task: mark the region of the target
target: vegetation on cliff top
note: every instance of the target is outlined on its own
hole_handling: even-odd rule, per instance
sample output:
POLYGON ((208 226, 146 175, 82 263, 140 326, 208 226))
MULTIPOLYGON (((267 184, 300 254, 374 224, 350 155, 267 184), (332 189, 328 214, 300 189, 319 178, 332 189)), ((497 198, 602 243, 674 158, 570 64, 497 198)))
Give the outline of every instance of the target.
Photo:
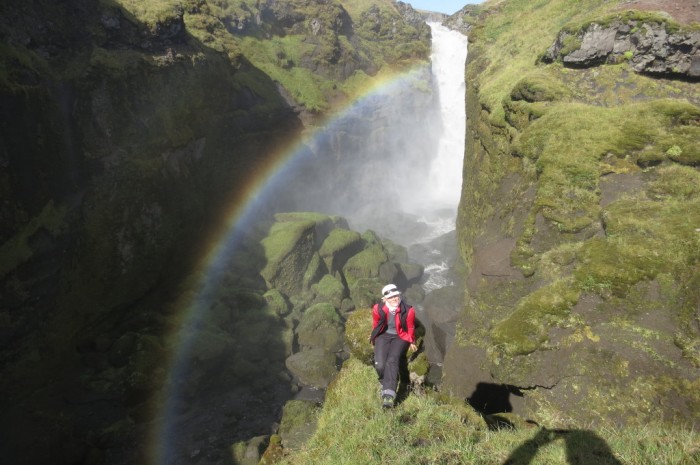
POLYGON ((523 428, 513 429, 508 425, 516 419, 506 414, 482 419, 470 407, 429 392, 410 394, 392 410, 382 410, 377 394, 376 375, 372 367, 352 357, 329 388, 324 406, 318 415, 318 428, 312 438, 298 450, 290 451, 284 457, 277 441, 273 441, 261 463, 370 465, 377 464, 445 464, 494 465, 507 463, 553 465, 578 463, 615 464, 665 464, 689 465, 700 459, 700 440, 696 432, 678 427, 669 428, 652 423, 635 430, 607 428, 596 432, 569 424, 559 430, 555 419, 549 422, 549 430, 525 423, 519 424, 523 428))
MULTIPOLYGON (((696 193, 700 131, 700 96, 696 82, 638 75, 627 62, 604 64, 583 68, 567 68, 561 62, 544 63, 539 59, 563 30, 576 30, 592 23, 609 24, 619 20, 653 23, 669 32, 695 29, 663 18, 658 14, 626 12, 626 2, 593 1, 491 1, 484 3, 470 35, 467 100, 469 133, 458 227, 461 250, 468 266, 474 266, 479 235, 496 235, 515 239, 507 281, 480 276, 474 279, 456 341, 486 348, 488 369, 497 381, 528 387, 536 385, 559 386, 545 394, 534 391, 527 394, 534 419, 548 412, 596 421, 642 422, 660 413, 649 402, 678 397, 687 402, 684 406, 667 405, 662 414, 668 418, 694 418, 699 410, 697 391, 699 380, 692 370, 698 359, 697 311, 698 295, 692 287, 700 261, 700 206, 696 193), (670 391, 661 374, 683 378, 670 391), (619 373, 608 382, 609 373, 619 373)), ((578 41, 564 45, 572 51, 582 46, 578 41)))
POLYGON ((220 2, 195 3, 188 0, 166 0, 147 2, 128 0, 102 0, 105 5, 119 8, 133 21, 142 23, 149 33, 156 36, 181 21, 187 33, 209 48, 226 55, 234 62, 247 61, 284 87, 295 102, 315 112, 330 109, 330 101, 339 98, 350 98, 363 89, 376 73, 403 69, 417 62, 425 62, 429 53, 429 32, 426 24, 412 24, 402 19, 394 2, 389 0, 337 1, 320 3, 300 0, 262 5, 254 0, 228 0, 220 2))

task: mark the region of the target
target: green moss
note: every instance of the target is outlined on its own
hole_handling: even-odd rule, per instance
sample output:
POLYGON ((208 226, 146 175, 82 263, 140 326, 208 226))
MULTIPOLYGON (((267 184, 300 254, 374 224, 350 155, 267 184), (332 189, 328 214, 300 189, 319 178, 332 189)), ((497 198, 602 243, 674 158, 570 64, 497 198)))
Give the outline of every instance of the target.
POLYGON ((414 373, 419 376, 427 376, 430 366, 427 356, 425 352, 421 352, 417 357, 409 362, 408 367, 410 372, 414 373))
POLYGON ((142 54, 132 50, 109 50, 99 47, 95 47, 91 53, 89 62, 90 66, 106 74, 119 77, 123 77, 127 75, 129 71, 136 69, 141 64, 146 62, 142 54))
POLYGON ((497 324, 490 333, 493 343, 509 355, 524 355, 535 351, 546 341, 550 327, 562 322, 579 299, 579 292, 569 280, 560 280, 535 291, 522 299, 518 304, 512 315, 497 324))
POLYGON ((321 278, 328 273, 328 269, 325 264, 323 260, 318 253, 314 253, 304 274, 303 281, 303 289, 309 289, 321 278))
POLYGON ((349 315, 345 323, 345 341, 353 357, 365 364, 372 365, 373 351, 373 347, 369 341, 369 337, 372 327, 372 312, 370 308, 358 308, 349 315))
POLYGON ((361 239, 360 234, 354 231, 339 228, 332 230, 319 249, 319 254, 323 257, 330 257, 342 250, 348 247, 359 243, 361 239))
POLYGON ((377 301, 382 287, 385 283, 378 277, 372 278, 361 278, 349 279, 350 296, 355 305, 359 308, 372 307, 377 301))
POLYGON ((696 169, 679 165, 674 164, 661 167, 657 172, 657 177, 649 184, 649 193, 651 197, 657 199, 672 198, 678 200, 697 200, 700 196, 700 172, 696 169))
POLYGON ((287 221, 277 222, 273 224, 268 235, 261 242, 268 265, 269 266, 277 264, 289 255, 303 237, 313 235, 313 230, 316 224, 315 221, 287 221))
POLYGON ((350 285, 361 278, 375 278, 379 277, 379 269, 382 264, 388 261, 388 256, 381 245, 374 245, 367 248, 350 258, 343 267, 343 272, 350 285))
POLYGON ((150 0, 145 2, 137 0, 100 0, 100 4, 110 7, 119 7, 129 16, 132 21, 143 23, 155 29, 157 23, 161 23, 175 17, 183 11, 186 3, 184 0, 150 0))
POLYGON ((652 279, 661 272, 676 272, 688 264, 700 259, 700 239, 695 230, 700 221, 700 204, 697 200, 691 203, 674 201, 660 202, 626 199, 611 204, 605 213, 606 239, 595 239, 587 242, 578 254, 578 258, 581 263, 575 274, 580 285, 585 288, 609 289, 617 295, 624 295, 631 285, 645 279, 652 279))
POLYGON ((43 231, 48 233, 55 238, 59 234, 66 228, 65 219, 66 221, 67 210, 65 206, 57 207, 54 205, 53 201, 49 201, 37 216, 30 221, 24 228, 3 244, 0 248, 0 278, 4 278, 9 273, 27 261, 32 258, 34 252, 30 244, 31 239, 34 235, 43 231))
POLYGON ((39 76, 48 74, 49 69, 46 60, 35 53, 22 47, 16 46, 10 47, 6 41, 0 42, 0 88, 16 91, 29 87, 24 82, 27 74, 39 76))
POLYGON ((336 308, 340 308, 342 300, 345 296, 345 288, 342 282, 337 279, 333 276, 327 274, 323 276, 321 280, 311 288, 316 292, 316 301, 324 301, 332 304, 336 308))
POLYGON ((537 102, 562 100, 570 95, 570 90, 565 86, 554 76, 545 72, 537 72, 529 75, 518 81, 511 92, 510 96, 512 100, 524 100, 528 102, 537 102))
POLYGON ((287 316, 291 310, 289 303, 286 299, 282 293, 275 289, 273 289, 266 292, 263 296, 265 300, 266 304, 267 313, 281 317, 287 316))
POLYGON ((598 183, 601 167, 600 161, 603 155, 610 154, 620 157, 635 156, 664 141, 664 136, 670 132, 675 134, 681 131, 674 126, 677 122, 692 119, 698 108, 684 101, 665 100, 616 108, 605 108, 574 104, 563 104, 554 106, 543 116, 530 124, 522 133, 515 148, 516 152, 536 161, 539 177, 536 205, 545 217, 557 224, 561 231, 579 231, 597 220, 599 215, 598 183))
POLYGON ((576 36, 572 35, 566 35, 563 39, 562 48, 560 52, 561 56, 565 56, 579 49, 582 43, 581 39, 576 36))

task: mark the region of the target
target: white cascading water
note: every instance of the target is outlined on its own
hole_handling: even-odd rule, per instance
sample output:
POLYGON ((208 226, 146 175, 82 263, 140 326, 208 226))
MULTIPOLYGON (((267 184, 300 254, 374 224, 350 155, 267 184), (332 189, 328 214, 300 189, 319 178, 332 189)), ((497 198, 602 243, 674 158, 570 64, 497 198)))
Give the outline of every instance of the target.
MULTIPOLYGON (((463 173, 463 160, 465 145, 466 124, 465 95, 466 90, 464 75, 468 41, 467 37, 438 23, 429 23, 432 33, 432 53, 431 57, 433 81, 437 87, 441 132, 436 150, 436 155, 431 165, 425 186, 429 192, 425 197, 431 204, 425 209, 433 214, 424 219, 430 227, 429 234, 420 241, 427 242, 455 229, 456 211, 460 199, 463 173)), ((438 250, 432 250, 422 261, 427 261, 425 270, 428 278, 423 287, 429 291, 453 284, 448 276, 449 266, 438 250)))
POLYGON ((467 37, 438 23, 430 23, 433 41, 431 58, 433 79, 437 84, 442 131, 437 150, 437 154, 431 166, 428 181, 432 191, 430 196, 437 208, 456 208, 460 197, 462 181, 462 166, 465 142, 466 117, 465 108, 465 89, 464 74, 467 51, 467 37))

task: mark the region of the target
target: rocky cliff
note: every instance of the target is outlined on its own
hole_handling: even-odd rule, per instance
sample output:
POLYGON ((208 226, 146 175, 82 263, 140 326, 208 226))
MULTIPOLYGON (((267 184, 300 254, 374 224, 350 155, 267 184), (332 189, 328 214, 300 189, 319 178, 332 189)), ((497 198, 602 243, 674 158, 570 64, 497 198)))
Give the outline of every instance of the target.
MULTIPOLYGON (((165 365, 175 348, 171 336, 181 324, 176 303, 189 293, 201 247, 220 226, 222 212, 240 197, 251 175, 269 163, 271 154, 340 103, 349 100, 378 73, 427 60, 429 28, 417 20, 410 7, 392 2, 241 1, 219 2, 180 0, 153 2, 121 0, 55 2, 34 0, 4 2, 0 8, 0 117, 3 137, 0 143, 0 220, 0 347, 2 429, 0 434, 9 444, 5 458, 15 463, 135 463, 151 450, 145 439, 157 418, 168 373, 165 365)), ((215 451, 207 460, 219 460, 235 439, 270 429, 291 389, 291 379, 285 379, 285 390, 271 391, 266 405, 254 407, 260 384, 235 392, 241 402, 228 414, 229 437, 208 448, 215 451)), ((253 321, 265 320, 263 266, 252 259, 238 265, 255 267, 252 273, 235 274, 236 292, 227 293, 221 312, 227 314, 249 308, 261 310, 253 321)), ((190 385, 202 390, 216 368, 201 361, 217 361, 235 333, 217 333, 209 340, 190 385)), ((222 417, 200 419, 209 428, 217 428, 222 417)), ((252 368, 248 361, 229 373, 252 368)), ((206 444, 207 435, 198 435, 194 440, 206 444)))
POLYGON ((700 91, 697 85, 697 5, 686 1, 673 8, 666 2, 621 2, 589 1, 563 7, 563 2, 540 2, 535 9, 528 1, 489 1, 461 22, 472 23, 467 71, 468 136, 458 228, 461 251, 470 271, 466 284, 466 307, 457 320, 456 336, 444 362, 444 388, 486 413, 511 411, 539 422, 564 425, 588 423, 644 424, 651 421, 696 422, 699 417, 700 303, 700 227, 699 181, 700 91))

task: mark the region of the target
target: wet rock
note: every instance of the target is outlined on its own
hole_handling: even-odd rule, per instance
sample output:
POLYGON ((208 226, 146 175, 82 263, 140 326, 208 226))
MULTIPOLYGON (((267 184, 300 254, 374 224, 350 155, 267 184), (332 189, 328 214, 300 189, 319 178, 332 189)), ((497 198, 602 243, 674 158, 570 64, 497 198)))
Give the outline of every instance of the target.
POLYGON ((337 372, 336 362, 336 358, 335 354, 320 348, 316 348, 297 353, 287 358, 285 363, 287 367, 303 384, 319 388, 325 388, 337 372))

